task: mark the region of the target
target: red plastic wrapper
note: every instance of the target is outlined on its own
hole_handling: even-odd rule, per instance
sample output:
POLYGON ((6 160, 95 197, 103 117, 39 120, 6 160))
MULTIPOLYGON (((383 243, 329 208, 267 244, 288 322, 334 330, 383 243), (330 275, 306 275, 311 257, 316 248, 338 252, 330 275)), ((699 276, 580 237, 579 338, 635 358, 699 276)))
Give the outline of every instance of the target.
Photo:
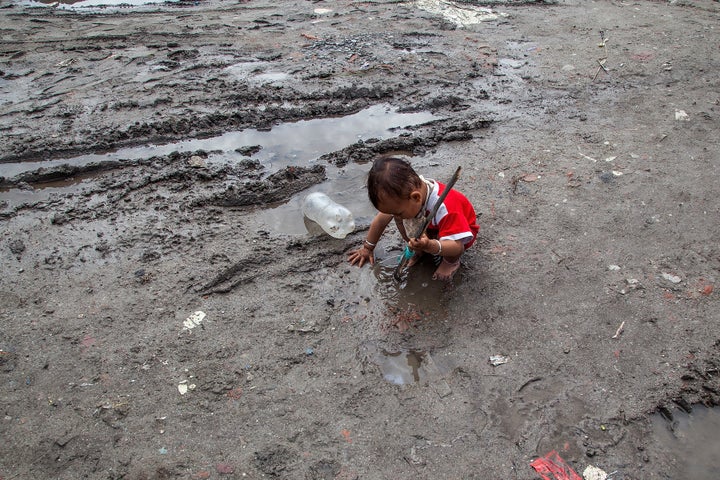
POLYGON ((530 465, 533 468, 541 475, 544 480, 583 480, 560 456, 554 449, 544 457, 539 458, 533 461, 530 465))

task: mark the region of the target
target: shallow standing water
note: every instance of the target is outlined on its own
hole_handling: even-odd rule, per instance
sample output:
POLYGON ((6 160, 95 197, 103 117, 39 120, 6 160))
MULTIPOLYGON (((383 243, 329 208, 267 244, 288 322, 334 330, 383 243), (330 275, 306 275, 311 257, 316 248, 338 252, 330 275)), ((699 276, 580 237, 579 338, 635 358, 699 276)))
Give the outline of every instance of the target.
POLYGON ((674 459, 682 476, 677 478, 697 480, 716 480, 720 475, 720 407, 708 408, 701 405, 694 405, 690 414, 678 408, 672 411, 672 419, 668 419, 659 414, 654 415, 653 422, 655 437, 674 459))

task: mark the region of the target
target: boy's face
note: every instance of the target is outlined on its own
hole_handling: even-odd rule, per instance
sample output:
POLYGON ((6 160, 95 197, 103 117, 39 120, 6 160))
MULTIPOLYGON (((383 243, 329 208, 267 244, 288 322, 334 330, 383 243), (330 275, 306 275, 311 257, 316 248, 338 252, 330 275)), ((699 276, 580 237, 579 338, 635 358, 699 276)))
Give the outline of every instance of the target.
POLYGON ((378 210, 383 213, 392 215, 404 219, 411 219, 417 217, 424 205, 424 201, 425 197, 420 189, 416 189, 411 192, 409 197, 405 199, 401 199, 393 196, 381 196, 378 203, 378 210))

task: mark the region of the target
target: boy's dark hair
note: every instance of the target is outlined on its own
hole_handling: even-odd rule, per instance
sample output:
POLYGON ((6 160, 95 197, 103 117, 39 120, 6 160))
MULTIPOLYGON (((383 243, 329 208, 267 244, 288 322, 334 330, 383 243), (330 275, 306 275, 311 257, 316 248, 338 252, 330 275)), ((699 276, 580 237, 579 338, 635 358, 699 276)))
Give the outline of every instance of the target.
POLYGON ((422 187, 422 181, 418 174, 414 171, 409 162, 399 158, 390 156, 380 156, 374 160, 368 176, 367 186, 369 199, 377 209, 381 196, 389 196, 398 199, 404 200, 408 198, 413 190, 422 187))

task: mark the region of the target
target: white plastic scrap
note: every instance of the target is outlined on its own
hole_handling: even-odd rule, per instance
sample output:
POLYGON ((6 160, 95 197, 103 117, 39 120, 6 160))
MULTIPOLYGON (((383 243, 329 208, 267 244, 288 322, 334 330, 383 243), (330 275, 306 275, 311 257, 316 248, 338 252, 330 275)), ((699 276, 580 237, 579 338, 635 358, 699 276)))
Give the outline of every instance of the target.
POLYGON ((677 110, 676 108, 675 113, 675 120, 680 121, 689 121, 689 115, 683 110, 677 110))
POLYGON ((185 395, 187 393, 188 389, 187 380, 183 380, 178 386, 178 390, 181 395, 185 395))
POLYGON ((470 25, 479 24, 485 21, 495 20, 500 17, 504 17, 508 14, 494 12, 489 8, 469 6, 464 5, 462 6, 458 5, 453 2, 445 0, 417 0, 415 3, 417 7, 430 13, 441 15, 451 22, 455 23, 459 27, 464 27, 470 25))
POLYGON ((198 326, 200 326, 206 316, 204 312, 200 311, 196 311, 186 319, 183 323, 183 331, 187 330, 190 331, 198 326))
POLYGON ((589 464, 583 472, 583 476, 584 480, 606 480, 608 475, 606 472, 599 468, 589 464))
POLYGON ((188 380, 182 380, 178 385, 178 390, 180 394, 180 395, 184 395, 189 391, 195 390, 196 386, 195 384, 188 384, 188 380))
POLYGON ((509 358, 505 356, 501 355, 493 355, 489 357, 489 361, 491 365, 496 366, 504 364, 508 362, 509 358))
POLYGON ((608 266, 608 270, 612 271, 616 271, 621 269, 621 267, 617 265, 612 264, 608 266))
POLYGON ((662 273, 662 277, 667 280, 674 284, 680 283, 681 281, 681 277, 667 273, 662 273))

